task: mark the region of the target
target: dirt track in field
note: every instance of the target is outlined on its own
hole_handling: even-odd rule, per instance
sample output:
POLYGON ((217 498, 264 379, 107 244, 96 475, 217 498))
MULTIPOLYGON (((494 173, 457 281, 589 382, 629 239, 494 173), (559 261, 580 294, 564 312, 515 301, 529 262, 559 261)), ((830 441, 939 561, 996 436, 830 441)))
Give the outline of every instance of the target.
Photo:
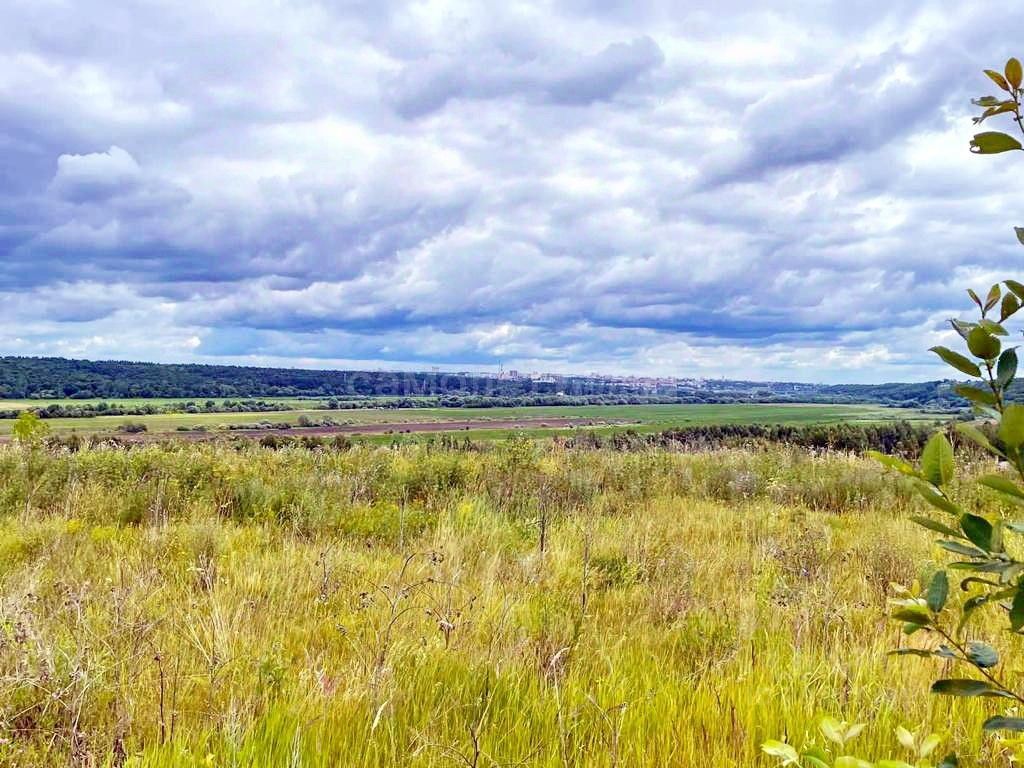
MULTIPOLYGON (((416 422, 402 422, 325 426, 249 429, 168 431, 133 433, 110 431, 90 433, 80 433, 82 437, 97 439, 112 438, 118 441, 136 443, 172 439, 188 441, 207 441, 235 437, 251 439, 259 439, 267 436, 294 437, 326 437, 338 435, 370 435, 436 432, 456 432, 474 430, 561 429, 575 427, 602 426, 619 426, 643 423, 639 420, 629 419, 556 418, 533 418, 509 420, 471 420, 416 422)), ((11 441, 11 435, 0 436, 0 445, 11 441)))
POLYGON ((638 423, 632 420, 609 420, 589 418, 536 418, 538 419, 409 422, 327 426, 301 427, 293 426, 287 429, 237 429, 207 433, 197 431, 166 433, 158 436, 172 435, 189 439, 206 439, 223 436, 235 436, 257 438, 269 435, 316 436, 351 435, 366 434, 370 435, 433 432, 451 432, 475 430, 503 430, 561 428, 638 423))
MULTIPOLYGON (((171 439, 189 441, 208 441, 235 437, 247 439, 259 439, 267 436, 292 437, 328 437, 338 435, 378 435, 435 432, 457 432, 475 430, 561 429, 575 427, 600 426, 618 426, 642 423, 636 420, 623 419, 567 418, 534 418, 510 420, 476 420, 384 423, 325 426, 250 429, 169 431, 138 433, 109 432, 105 433, 94 433, 93 437, 103 438, 107 437, 126 442, 148 442, 171 439)), ((8 441, 5 436, 0 443, 8 441)))

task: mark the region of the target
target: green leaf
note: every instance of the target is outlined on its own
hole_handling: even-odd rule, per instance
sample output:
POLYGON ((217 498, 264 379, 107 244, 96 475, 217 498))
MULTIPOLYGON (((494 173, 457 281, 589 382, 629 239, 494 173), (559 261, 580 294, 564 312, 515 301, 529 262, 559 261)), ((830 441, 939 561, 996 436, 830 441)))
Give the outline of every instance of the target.
POLYGON ((978 547, 986 552, 992 551, 992 542, 993 526, 989 521, 982 517, 971 514, 965 514, 960 519, 960 526, 967 538, 978 547))
POLYGON ((955 753, 948 753, 936 767, 937 768, 959 768, 959 762, 955 753))
POLYGON ((985 558, 987 554, 983 551, 954 541, 947 541, 944 540, 936 542, 939 546, 951 552, 968 557, 977 558, 985 558))
POLYGON ((1012 695, 1000 689, 985 681, 972 679, 943 679, 935 682, 931 687, 931 692, 944 695, 967 697, 974 697, 978 696, 1012 698, 1012 695))
MULTIPOLYGON (((1021 305, 1019 300, 1015 294, 1011 293, 1006 293, 1003 297, 1001 304, 1000 322, 1004 322, 1018 311, 1021 305)), ((1020 241, 1024 244, 1024 228, 1016 227, 1015 230, 1020 241)))
POLYGON ((814 745, 807 749, 800 755, 805 765, 809 765, 812 768, 831 768, 828 754, 820 747, 814 745))
POLYGON ((927 442, 922 452, 921 461, 921 473, 925 480, 936 486, 942 486, 948 484, 953 478, 955 467, 952 447, 949 441, 942 432, 936 432, 927 442))
POLYGON ((892 618, 899 621, 904 621, 913 624, 924 626, 930 625, 932 621, 931 617, 927 614, 923 608, 904 607, 894 611, 891 615, 892 618))
POLYGON ((1011 87, 1003 75, 993 70, 987 69, 983 71, 995 84, 1003 90, 1009 92, 1011 91, 1011 87))
POLYGON ((980 116, 973 118, 973 122, 976 126, 991 117, 1010 112, 1015 112, 1017 108, 1017 104, 1012 100, 1007 100, 994 105, 986 109, 980 116))
POLYGON ((1017 236, 1019 242, 1024 246, 1024 227, 1014 227, 1015 232, 1017 236))
POLYGON ((1024 731, 1024 718, 998 716, 994 716, 987 719, 983 725, 984 731, 998 731, 1002 730, 1020 732, 1024 731))
POLYGON ((1010 626, 1012 631, 1017 632, 1024 626, 1024 590, 1018 586, 1017 590, 1014 595, 1009 613, 1010 626))
POLYGON ((995 106, 1003 102, 1001 98, 993 96, 985 96, 970 100, 975 105, 981 107, 990 107, 995 106))
POLYGON ((972 584, 980 584, 995 587, 999 587, 998 583, 978 577, 970 577, 963 579, 960 583, 960 589, 967 592, 972 584))
POLYGON ((919 474, 913 466, 897 457, 875 451, 866 451, 866 455, 880 463, 887 468, 895 470, 905 475, 912 476, 919 476, 919 474))
MULTIPOLYGON (((1003 282, 1005 286, 1011 290, 1013 294, 1017 296, 1018 299, 1024 302, 1024 284, 1014 280, 1004 280, 1003 282)), ((1024 243, 1023 239, 1021 243, 1024 243)), ((1023 230, 1024 228, 1019 228, 1023 230)))
MULTIPOLYGON (((966 341, 970 331, 977 326, 977 324, 956 319, 951 319, 950 323, 954 330, 966 341)), ((972 291, 968 292, 976 296, 972 291)), ((979 301, 979 309, 980 307, 980 299, 979 301)))
POLYGON ((971 424, 961 422, 955 425, 955 430, 964 436, 991 453, 1001 456, 1003 455, 989 440, 981 431, 971 424))
POLYGON ((944 535, 955 537, 961 537, 960 533, 950 527, 926 517, 920 516, 911 516, 910 520, 921 526, 944 535))
POLYGON ((996 402, 995 396, 990 390, 966 385, 957 385, 952 388, 957 394, 974 403, 989 406, 995 406, 996 402))
POLYGON ((994 573, 999 574, 1003 583, 1008 583, 1008 579, 1003 578, 1003 574, 1007 573, 1011 575, 1018 573, 1020 569, 1018 565, 1007 561, 1004 559, 982 559, 976 562, 954 562, 949 565, 950 569, 968 571, 979 573, 994 573))
POLYGON ((769 740, 764 742, 761 746, 762 751, 771 756, 781 758, 783 761, 782 765, 798 765, 799 761, 799 755, 794 747, 788 744, 775 740, 769 740))
POLYGON ((872 763, 857 757, 848 755, 836 757, 834 764, 834 768, 873 768, 872 763))
POLYGON ((999 355, 1001 348, 1001 344, 998 338, 994 336, 986 329, 980 325, 969 333, 967 341, 969 350, 977 357, 987 360, 995 359, 999 355))
POLYGON ((1022 573, 1024 573, 1024 563, 1018 562, 1011 562, 1006 565, 1000 573, 1000 580, 1002 584, 1008 584, 1019 578, 1022 573))
POLYGON ((1005 408, 999 426, 998 433, 1001 440, 1010 448, 1017 449, 1024 441, 1024 405, 1012 404, 1005 408))
POLYGON ((1018 357, 1015 348, 1008 348, 1001 354, 997 367, 997 384, 1004 389, 1012 382, 1016 374, 1018 363, 1018 357))
POLYGON ((1012 497, 1020 503, 1024 502, 1024 491, 1011 481, 1003 476, 997 475, 985 475, 978 480, 978 483, 999 492, 1012 497))
POLYGON ((950 500, 938 492, 930 485, 922 481, 916 481, 915 487, 919 494, 931 505, 950 514, 958 516, 964 512, 950 500))
POLYGON ((958 370, 970 376, 977 377, 981 377, 981 371, 977 364, 966 357, 954 351, 942 346, 931 347, 930 351, 934 352, 949 365, 958 370))
POLYGON ((1005 78, 1012 88, 1016 89, 1020 88, 1022 80, 1022 69, 1021 62, 1012 56, 1007 62, 1004 69, 1005 78))
MULTIPOLYGON (((1008 331, 1002 325, 994 321, 987 319, 983 319, 977 324, 992 334, 998 336, 1008 336, 1008 331)), ((987 306, 987 310, 992 308, 987 306)))
POLYGON ((999 655, 995 648, 981 641, 970 641, 966 653, 966 658, 977 667, 983 669, 991 668, 997 665, 999 661, 999 655))
MULTIPOLYGON (((986 299, 984 310, 986 312, 993 308, 998 302, 1001 296, 1001 290, 999 285, 996 284, 991 287, 986 299)), ((1001 335, 1005 335, 1005 332, 1001 335)))
POLYGON ((930 658, 936 656, 936 653, 930 650, 918 648, 902 648, 889 651, 887 655, 898 656, 914 656, 926 658, 930 658))
POLYGON ((978 306, 979 310, 983 310, 984 306, 983 303, 978 295, 972 288, 967 288, 967 292, 974 303, 978 306))
POLYGON ((1023 148, 1020 142, 1010 135, 1000 132, 984 132, 975 135, 970 144, 970 151, 976 154, 995 154, 1008 151, 1019 150, 1023 148))
MULTIPOLYGON (((991 541, 989 551, 995 554, 1000 554, 1005 553, 1003 531, 1004 533, 1004 522, 1000 519, 993 523, 991 541)), ((1005 569, 1002 573, 1002 581, 1005 583, 1009 581, 1007 574, 1011 573, 1012 571, 1005 569)))
POLYGON ((926 596, 926 601, 930 610, 934 613, 938 613, 942 611, 948 597, 949 591, 949 583, 947 575, 944 570, 939 570, 933 576, 929 584, 926 596))

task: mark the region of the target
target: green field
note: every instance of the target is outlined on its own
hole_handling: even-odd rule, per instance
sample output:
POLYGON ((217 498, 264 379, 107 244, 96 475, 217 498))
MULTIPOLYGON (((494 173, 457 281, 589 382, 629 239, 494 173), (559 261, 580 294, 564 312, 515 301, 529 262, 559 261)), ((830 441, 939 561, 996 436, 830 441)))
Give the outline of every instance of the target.
MULTIPOLYGON (((866 405, 775 404, 568 406, 473 408, 424 408, 404 409, 370 408, 343 410, 310 409, 308 400, 293 399, 285 402, 293 409, 269 412, 221 413, 178 413, 132 416, 107 416, 47 419, 47 423, 54 432, 104 433, 114 432, 125 423, 144 423, 149 433, 173 433, 181 427, 190 428, 200 427, 215 431, 233 425, 264 423, 297 425, 302 417, 319 422, 327 417, 340 425, 391 425, 400 432, 403 424, 434 422, 479 422, 480 430, 458 430, 470 437, 496 437, 525 430, 488 429, 488 425, 504 421, 529 420, 537 424, 524 431, 538 437, 563 431, 541 427, 544 419, 567 418, 609 422, 627 422, 611 427, 595 424, 594 428, 605 430, 629 428, 644 432, 659 431, 676 427, 712 424, 759 424, 874 423, 899 420, 935 421, 943 417, 916 410, 866 405)), ((10 433, 13 420, 0 420, 0 435, 10 433)), ((9 408, 22 401, 0 401, 0 409, 9 408)))

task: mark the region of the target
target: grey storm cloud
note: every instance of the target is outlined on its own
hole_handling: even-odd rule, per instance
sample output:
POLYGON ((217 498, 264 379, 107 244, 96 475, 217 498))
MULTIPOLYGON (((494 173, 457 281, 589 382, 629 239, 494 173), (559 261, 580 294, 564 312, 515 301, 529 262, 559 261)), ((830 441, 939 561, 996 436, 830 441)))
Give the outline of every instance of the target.
POLYGON ((581 105, 614 98, 617 93, 663 62, 663 53, 654 40, 647 35, 630 41, 612 43, 592 55, 552 50, 542 57, 520 58, 503 51, 487 51, 476 54, 470 67, 464 56, 448 55, 408 63, 387 86, 388 99, 404 117, 416 117, 438 110, 453 98, 478 99, 500 99, 519 95, 565 105, 581 105))
POLYGON ((941 374, 922 351, 945 335, 942 319, 962 307, 963 286, 984 286, 1017 261, 1009 201, 1022 182, 1007 163, 969 156, 971 98, 989 90, 980 70, 1017 53, 1011 34, 1024 15, 1001 4, 789 2, 629 3, 595 0, 513 4, 227 0, 222 3, 40 3, 15 0, 0 11, 0 353, 317 365, 482 366, 503 362, 522 368, 862 381, 919 378, 941 374))

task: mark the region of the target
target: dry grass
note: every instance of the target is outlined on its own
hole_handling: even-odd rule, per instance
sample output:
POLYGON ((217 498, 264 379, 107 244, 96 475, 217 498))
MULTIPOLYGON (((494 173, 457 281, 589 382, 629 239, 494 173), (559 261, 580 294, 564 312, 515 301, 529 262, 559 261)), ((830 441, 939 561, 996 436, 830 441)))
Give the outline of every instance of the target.
POLYGON ((872 723, 857 745, 865 754, 890 754, 896 724, 952 731, 961 743, 973 744, 987 705, 936 699, 924 694, 936 671, 933 661, 888 659, 885 651, 906 641, 885 617, 889 583, 922 577, 911 564, 939 560, 927 533, 905 521, 916 501, 864 460, 776 451, 692 455, 567 452, 516 442, 482 453, 363 449, 341 453, 192 446, 90 451, 30 458, 11 448, 0 450, 0 765, 265 766, 747 766, 769 764, 757 749, 764 738, 810 734, 821 712, 872 723))

